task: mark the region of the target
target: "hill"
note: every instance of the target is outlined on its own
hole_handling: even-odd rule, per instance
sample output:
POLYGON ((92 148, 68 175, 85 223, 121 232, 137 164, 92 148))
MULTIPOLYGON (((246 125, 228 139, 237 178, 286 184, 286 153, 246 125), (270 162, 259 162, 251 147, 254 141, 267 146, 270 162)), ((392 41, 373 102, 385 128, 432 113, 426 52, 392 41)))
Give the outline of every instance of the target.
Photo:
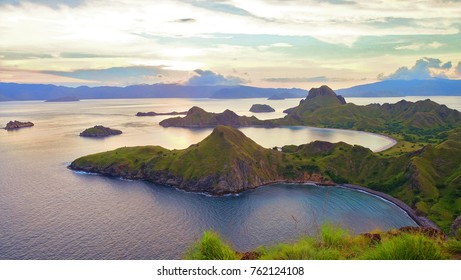
POLYGON ((461 126, 461 113, 456 110, 450 109, 444 105, 440 105, 428 99, 423 101, 411 102, 403 100, 393 104, 372 104, 364 106, 359 106, 352 103, 346 103, 342 97, 335 94, 332 90, 323 85, 320 89, 311 89, 306 99, 302 100, 298 106, 284 111, 288 114, 282 119, 272 121, 277 125, 303 125, 321 127, 352 129, 389 134, 396 133, 403 135, 414 141, 421 140, 428 141, 432 138, 443 138, 441 134, 445 135, 446 130, 456 127, 461 126))
POLYGON ((274 125, 269 121, 264 121, 260 120, 253 116, 251 117, 239 116, 234 112, 230 110, 226 110, 221 113, 211 113, 204 110, 198 107, 194 106, 187 113, 186 117, 178 117, 162 120, 159 124, 164 127, 214 127, 219 125, 223 125, 235 127, 256 126, 267 127, 271 127, 274 125))
POLYGON ((29 100, 49 100, 62 98, 70 96, 80 99, 147 98, 252 98, 259 97, 266 98, 276 94, 287 92, 295 94, 301 97, 305 95, 307 91, 300 89, 284 89, 262 88, 243 86, 189 86, 177 84, 134 85, 123 87, 104 86, 94 87, 83 86, 74 88, 70 87, 40 84, 0 83, 0 101, 5 101, 10 100, 14 101, 29 100))
POLYGON ((217 126, 209 136, 202 141, 183 150, 169 150, 156 146, 135 147, 121 148, 111 151, 82 157, 71 163, 71 169, 130 179, 138 179, 172 186, 190 191, 218 194, 236 193, 275 181, 300 182, 310 181, 328 185, 333 183, 361 185, 375 191, 386 193, 403 201, 416 210, 415 218, 422 224, 431 224, 417 215, 426 215, 438 224, 444 231, 448 232, 450 225, 457 216, 461 215, 461 194, 459 189, 461 177, 461 128, 449 132, 448 139, 437 145, 428 145, 414 152, 393 156, 377 154, 366 148, 340 142, 335 144, 319 141, 299 146, 284 146, 281 152, 261 147, 238 130, 231 127, 217 126))
POLYGON ((369 84, 355 86, 350 88, 340 89, 336 90, 337 93, 347 97, 392 97, 415 96, 461 96, 461 80, 437 79, 433 80, 387 80, 369 84))
POLYGON ((247 189, 253 188, 278 179, 281 162, 281 154, 273 150, 263 148, 234 128, 222 126, 217 126, 210 135, 202 141, 183 150, 169 150, 156 146, 121 148, 116 150, 83 157, 76 160, 70 165, 71 169, 98 173, 131 179, 141 179, 156 183, 169 185, 190 191, 210 193, 214 194, 237 193, 247 189))

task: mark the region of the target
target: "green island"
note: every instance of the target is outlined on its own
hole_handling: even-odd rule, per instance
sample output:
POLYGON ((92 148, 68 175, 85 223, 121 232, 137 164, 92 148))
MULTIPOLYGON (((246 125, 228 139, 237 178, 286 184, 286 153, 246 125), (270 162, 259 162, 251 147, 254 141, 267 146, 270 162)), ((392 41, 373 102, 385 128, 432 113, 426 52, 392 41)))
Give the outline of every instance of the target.
MULTIPOLYGON (((348 103, 326 86, 311 90, 306 98, 297 107, 287 110, 287 116, 281 119, 262 121, 255 118, 241 117, 228 110, 220 114, 209 113, 197 107, 192 108, 185 117, 163 120, 170 126, 195 127, 215 127, 212 133, 202 141, 182 150, 168 150, 158 146, 128 147, 82 157, 73 162, 68 168, 106 175, 148 181, 171 186, 189 191, 202 192, 218 195, 240 192, 275 182, 312 182, 325 185, 339 184, 347 187, 364 186, 366 190, 380 192, 402 201, 414 212, 414 217, 425 216, 435 223, 444 233, 456 233, 459 227, 453 228, 453 221, 461 215, 461 113, 429 100, 414 102, 401 101, 393 104, 359 106, 348 103), (332 143, 317 141, 299 146, 291 145, 285 146, 280 150, 263 148, 233 127, 257 125, 270 126, 304 125, 322 127, 353 129, 387 135, 397 140, 397 144, 388 150, 376 153, 364 147, 342 143, 332 143)), ((338 258, 350 258, 343 254, 338 258)), ((353 254, 353 258, 363 258, 353 254)))

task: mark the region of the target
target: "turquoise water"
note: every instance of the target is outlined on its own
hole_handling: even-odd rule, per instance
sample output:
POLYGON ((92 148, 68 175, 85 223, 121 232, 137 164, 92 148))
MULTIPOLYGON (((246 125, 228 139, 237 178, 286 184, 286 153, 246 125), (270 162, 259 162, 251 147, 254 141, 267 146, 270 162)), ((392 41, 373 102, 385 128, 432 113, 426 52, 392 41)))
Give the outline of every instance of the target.
MULTIPOLYGON (((262 187, 236 196, 212 197, 180 191, 172 188, 141 182, 128 181, 72 172, 66 168, 71 161, 80 156, 124 146, 147 145, 160 145, 169 148, 184 148, 205 138, 211 131, 158 127, 161 117, 141 118, 133 116, 138 111, 178 111, 194 105, 222 112, 228 105, 226 100, 91 100, 73 103, 19 102, 0 102, 0 126, 12 119, 34 121, 35 127, 8 132, 0 129, 0 259, 179 259, 187 247, 206 229, 215 229, 239 250, 250 250, 259 245, 294 240, 301 234, 315 234, 322 223, 328 221, 341 224, 356 233, 377 229, 386 229, 415 224, 408 216, 393 204, 368 194, 339 188, 281 184, 262 187), (104 139, 88 139, 77 136, 83 129, 98 124, 121 129, 125 134, 104 139)), ((247 128, 241 130, 262 145, 268 147, 292 141, 312 141, 322 137, 352 142, 358 139, 374 149, 390 143, 387 138, 359 132, 292 127, 275 130, 247 128)), ((282 115, 280 110, 294 105, 291 100, 270 105, 279 110, 273 116, 282 115)), ((264 100, 240 100, 237 107, 245 108, 264 100)))

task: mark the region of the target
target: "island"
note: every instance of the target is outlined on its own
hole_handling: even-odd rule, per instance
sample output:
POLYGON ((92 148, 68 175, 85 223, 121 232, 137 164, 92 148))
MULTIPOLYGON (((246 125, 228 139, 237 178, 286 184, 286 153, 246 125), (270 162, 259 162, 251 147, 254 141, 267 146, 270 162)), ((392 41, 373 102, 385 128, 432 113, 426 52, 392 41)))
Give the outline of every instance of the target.
POLYGON ((271 106, 264 104, 253 104, 250 109, 249 111, 252 112, 256 113, 269 112, 275 112, 275 108, 274 110, 271 106))
POLYGON ((9 121, 4 129, 7 130, 15 130, 26 127, 31 127, 35 124, 29 121, 25 122, 21 122, 16 120, 14 121, 9 121))
POLYGON ((186 115, 187 113, 187 111, 181 112, 175 112, 177 111, 162 113, 152 112, 152 111, 150 112, 139 112, 135 115, 138 116, 157 116, 178 115, 186 115))
POLYGON ((94 126, 94 127, 86 129, 82 132, 81 131, 80 136, 85 137, 96 137, 100 138, 101 137, 105 137, 109 136, 122 134, 122 131, 120 130, 113 129, 99 125, 94 126))
POLYGON ((64 96, 66 97, 61 97, 45 100, 45 102, 76 102, 81 100, 74 96, 64 96))
POLYGON ((246 127, 250 126, 261 127, 273 127, 272 122, 264 120, 260 120, 255 117, 239 116, 234 112, 230 110, 226 110, 221 113, 213 113, 207 112, 201 108, 194 106, 187 113, 186 117, 179 117, 162 120, 159 124, 164 127, 185 127, 194 128, 211 127, 215 127, 219 125, 223 125, 235 127, 246 127))

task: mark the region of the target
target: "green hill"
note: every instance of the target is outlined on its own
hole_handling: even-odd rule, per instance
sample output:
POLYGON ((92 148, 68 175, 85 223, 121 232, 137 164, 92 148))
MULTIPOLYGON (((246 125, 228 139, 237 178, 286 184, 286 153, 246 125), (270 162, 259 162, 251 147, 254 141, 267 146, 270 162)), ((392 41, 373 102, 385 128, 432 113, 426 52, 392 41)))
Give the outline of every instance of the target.
POLYGON ((70 165, 70 169, 99 173, 106 175, 135 179, 141 179, 161 184, 171 185, 185 190, 217 194, 236 193, 268 183, 278 179, 281 167, 281 153, 268 149, 263 148, 247 137, 241 132, 231 127, 217 126, 209 136, 199 143, 182 150, 169 150, 156 146, 120 148, 116 150, 83 157, 76 160, 70 165))
POLYGON ((461 113, 456 110, 450 109, 444 105, 440 105, 428 99, 423 101, 411 102, 403 100, 393 104, 372 104, 364 106, 360 106, 350 103, 341 102, 342 97, 335 94, 332 90, 323 85, 320 89, 311 89, 307 98, 301 102, 298 106, 287 110, 287 115, 285 118, 272 121, 277 125, 303 125, 321 127, 339 128, 360 130, 390 134, 394 133, 398 133, 415 142, 421 141, 428 142, 434 139, 445 139, 446 134, 445 132, 453 128, 461 126, 461 113), (324 94, 317 93, 322 91, 324 94))
POLYGON ((178 117, 166 119, 160 122, 159 124, 164 127, 215 127, 219 125, 223 125, 235 127, 256 126, 268 127, 272 127, 274 125, 269 121, 264 121, 260 120, 253 116, 251 117, 239 116, 234 112, 230 110, 226 110, 221 113, 211 113, 204 110, 198 107, 194 106, 187 113, 186 117, 178 117))

